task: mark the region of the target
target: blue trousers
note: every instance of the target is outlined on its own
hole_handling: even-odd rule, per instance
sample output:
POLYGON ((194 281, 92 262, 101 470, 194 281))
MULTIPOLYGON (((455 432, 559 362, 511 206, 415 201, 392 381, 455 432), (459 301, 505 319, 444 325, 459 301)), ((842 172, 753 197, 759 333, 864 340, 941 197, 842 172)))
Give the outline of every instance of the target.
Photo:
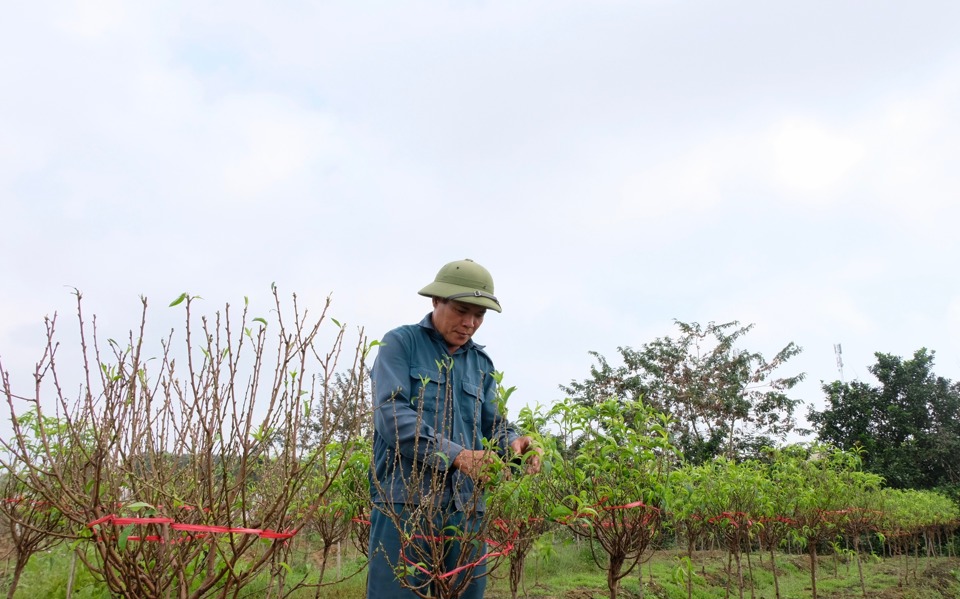
MULTIPOLYGON (((448 538, 445 542, 444 568, 448 573, 459 565, 476 563, 486 552, 486 543, 461 545, 454 529, 476 531, 480 524, 478 516, 466 517, 462 512, 441 510, 431 523, 420 523, 411 521, 410 506, 395 504, 391 507, 401 516, 402 526, 411 539, 407 541, 406 560, 402 556, 404 544, 400 532, 391 520, 375 504, 371 517, 371 522, 367 587, 367 599, 408 599, 419 597, 409 587, 419 588, 424 595, 429 588, 437 596, 435 584, 429 576, 412 565, 423 561, 424 552, 431 542, 423 538, 448 538), (413 543, 417 544, 421 551, 408 546, 413 543), (402 576, 407 587, 401 584, 398 575, 402 576)), ((466 577, 474 578, 460 595, 460 599, 482 599, 485 589, 485 562, 448 577, 458 582, 466 577)))

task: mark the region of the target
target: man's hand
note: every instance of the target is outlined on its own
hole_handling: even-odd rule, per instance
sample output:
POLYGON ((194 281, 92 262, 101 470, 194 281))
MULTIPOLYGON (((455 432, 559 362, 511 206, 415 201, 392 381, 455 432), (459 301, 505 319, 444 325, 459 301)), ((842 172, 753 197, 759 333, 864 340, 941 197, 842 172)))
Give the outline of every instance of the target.
POLYGON ((488 450, 473 450, 463 449, 455 458, 452 465, 475 481, 481 481, 485 478, 484 471, 490 465, 494 463, 498 460, 498 456, 494 453, 488 450))
POLYGON ((517 456, 527 456, 524 461, 526 474, 535 474, 540 472, 543 452, 542 448, 536 445, 531 437, 527 436, 522 436, 512 441, 510 446, 517 456))

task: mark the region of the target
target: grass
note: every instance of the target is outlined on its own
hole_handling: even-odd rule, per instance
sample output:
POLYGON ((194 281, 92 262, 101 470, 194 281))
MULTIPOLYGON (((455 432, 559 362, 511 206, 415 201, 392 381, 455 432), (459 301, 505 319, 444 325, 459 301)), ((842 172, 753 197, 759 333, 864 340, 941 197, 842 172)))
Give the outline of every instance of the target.
MULTIPOLYGON (((902 585, 903 561, 899 558, 880 559, 865 557, 863 567, 868 597, 875 599, 960 599, 960 558, 909 558, 910 575, 902 585)), ((531 599, 597 599, 609 597, 605 576, 592 561, 584 543, 579 548, 571 544, 558 548, 555 563, 540 567, 529 563, 525 572, 525 594, 521 591, 519 596, 531 599)), ((675 551, 658 551, 643 565, 621 581, 620 597, 624 599, 688 599, 683 555, 675 551)), ((692 598, 698 599, 740 598, 735 572, 727 595, 726 552, 714 551, 695 554, 692 598)), ((822 599, 841 599, 862 597, 856 563, 829 555, 819 558, 817 574, 818 596, 822 599)), ((780 597, 784 599, 806 599, 812 596, 808 556, 778 553, 776 558, 780 597)), ((746 556, 743 557, 744 581, 743 597, 750 599, 775 599, 773 571, 769 556, 752 553, 752 576, 747 570, 746 556)), ((508 599, 510 595, 505 568, 494 572, 486 595, 488 599, 508 599)))
MULTIPOLYGON (((519 596, 531 599, 599 599, 608 597, 605 572, 597 567, 590 556, 587 543, 559 542, 545 544, 526 563, 524 587, 519 596)), ((960 558, 911 558, 907 560, 909 575, 903 585, 904 562, 901 558, 865 559, 863 568, 870 599, 960 599, 960 558)), ((640 571, 635 570, 621 582, 621 599, 688 599, 682 555, 675 551, 657 551, 640 571)), ((34 556, 25 572, 17 592, 16 598, 65 598, 70 557, 65 547, 34 556)), ((727 596, 726 554, 720 550, 695 554, 693 599, 740 599, 736 576, 727 596)), ((821 599, 862 598, 855 562, 828 555, 820 558, 817 584, 821 599)), ((809 565, 806 555, 777 554, 777 568, 782 599, 806 599, 811 597, 809 565)), ((747 599, 775 599, 773 577, 769 556, 752 553, 752 575, 747 572, 746 556, 743 560, 745 583, 742 596, 747 599)), ((321 589, 321 599, 359 599, 365 597, 365 574, 361 574, 321 589)), ((110 593, 78 565, 73 599, 109 599, 110 593)), ((288 580, 298 580, 305 575, 316 575, 317 553, 306 547, 294 553, 288 580)), ((490 599, 509 599, 510 593, 505 565, 491 575, 486 596, 490 599)), ((362 558, 350 550, 345 552, 341 566, 344 576, 362 567, 362 558)), ((244 598, 266 597, 267 577, 263 577, 245 589, 244 598)), ((326 577, 332 581, 337 575, 336 564, 330 564, 326 577)), ((315 597, 315 590, 306 590, 291 597, 315 597)), ((0 584, 0 593, 7 594, 5 577, 0 584)))

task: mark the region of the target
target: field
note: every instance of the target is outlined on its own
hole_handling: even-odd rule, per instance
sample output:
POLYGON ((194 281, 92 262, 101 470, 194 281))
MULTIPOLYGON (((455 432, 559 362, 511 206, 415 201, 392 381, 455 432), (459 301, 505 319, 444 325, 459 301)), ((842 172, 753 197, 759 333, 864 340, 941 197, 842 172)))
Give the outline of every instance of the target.
MULTIPOLYGON (((921 558, 915 577, 912 563, 909 583, 901 587, 899 581, 903 567, 898 558, 864 562, 865 580, 869 597, 885 599, 935 599, 960 597, 960 558, 921 558)), ((588 554, 569 547, 551 564, 527 569, 527 597, 534 599, 599 599, 609 597, 604 575, 589 559, 588 554)), ((620 598, 631 598, 685 599, 688 595, 685 582, 680 573, 678 553, 671 551, 659 551, 642 567, 643 584, 641 589, 639 572, 635 572, 623 581, 620 598)), ((818 577, 818 594, 820 598, 834 599, 862 597, 855 563, 826 556, 819 560, 818 577)), ((695 557, 694 599, 721 599, 727 596, 725 567, 728 556, 723 552, 703 552, 695 557)), ((809 565, 806 555, 777 555, 781 599, 802 599, 811 597, 809 565)), ((758 599, 772 599, 776 596, 769 558, 759 563, 758 554, 753 556, 753 593, 746 583, 742 596, 758 599)), ((510 597, 509 588, 505 581, 495 580, 487 594, 488 599, 505 599, 510 597)), ((739 590, 734 582, 730 589, 729 597, 739 597, 739 590)))
MULTIPOLYGON (((865 558, 863 564, 868 597, 879 599, 960 599, 960 557, 911 557, 865 558)), ((609 596, 604 573, 591 560, 586 543, 556 542, 528 559, 524 575, 524 584, 518 596, 533 599, 601 599, 609 596)), ((776 595, 769 556, 751 553, 752 577, 744 560, 744 586, 742 596, 735 580, 727 591, 727 554, 722 551, 701 551, 694 555, 693 599, 721 599, 725 597, 759 599, 773 599, 776 595)), ((650 560, 623 580, 619 597, 626 599, 685 599, 687 595, 682 556, 675 551, 662 550, 654 553, 650 560)), ((34 556, 25 572, 15 598, 65 598, 70 562, 68 550, 62 547, 34 556)), ((826 555, 819 558, 817 584, 819 597, 826 599, 862 598, 856 563, 846 555, 826 555)), ((365 596, 363 563, 352 548, 346 550, 338 563, 333 557, 327 568, 327 580, 355 573, 352 577, 323 588, 318 596, 323 599, 357 599, 365 596)), ((781 599, 803 599, 811 597, 809 563, 805 555, 780 553, 776 556, 781 599)), ((294 552, 290 577, 315 576, 320 564, 319 551, 304 541, 294 552)), ((105 599, 111 596, 103 585, 95 581, 79 566, 72 597, 78 599, 105 599)), ((505 566, 491 574, 486 595, 487 599, 507 599, 511 597, 505 566)), ((241 596, 251 598, 268 597, 266 590, 254 583, 241 596)), ((0 561, 5 576, 0 592, 6 593, 6 575, 10 569, 9 562, 0 561)), ((315 597, 313 590, 294 593, 292 597, 315 597)))

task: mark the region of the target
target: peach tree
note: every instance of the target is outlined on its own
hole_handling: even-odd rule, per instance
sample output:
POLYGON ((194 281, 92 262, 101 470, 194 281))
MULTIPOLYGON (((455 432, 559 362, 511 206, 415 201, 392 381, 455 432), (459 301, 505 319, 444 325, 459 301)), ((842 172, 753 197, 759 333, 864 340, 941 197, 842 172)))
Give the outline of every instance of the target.
POLYGON ((594 562, 606 572, 609 595, 613 599, 619 595, 620 582, 638 566, 660 529, 669 474, 678 462, 678 453, 669 436, 670 421, 668 417, 655 411, 641 401, 627 401, 613 397, 592 406, 568 400, 557 404, 550 411, 551 421, 567 444, 564 459, 554 466, 551 490, 555 504, 551 511, 551 517, 588 541, 594 562))

